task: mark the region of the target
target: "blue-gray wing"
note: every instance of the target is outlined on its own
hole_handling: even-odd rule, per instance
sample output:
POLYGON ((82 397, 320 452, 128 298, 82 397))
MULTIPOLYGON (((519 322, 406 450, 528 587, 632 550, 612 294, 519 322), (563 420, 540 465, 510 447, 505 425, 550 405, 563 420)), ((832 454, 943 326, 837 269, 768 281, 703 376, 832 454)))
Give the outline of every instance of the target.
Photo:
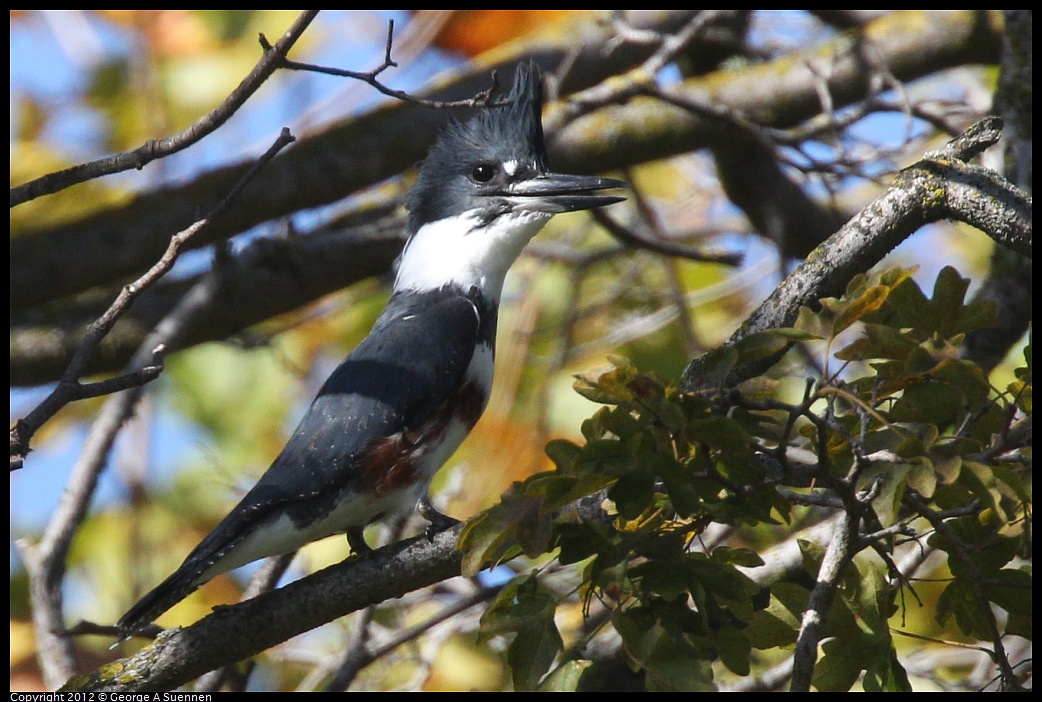
POLYGON ((355 468, 361 454, 378 439, 423 426, 461 383, 479 340, 480 316, 475 304, 465 297, 451 297, 418 310, 413 305, 391 305, 369 335, 328 378, 287 445, 252 492, 259 503, 312 499, 321 502, 321 493, 329 494, 331 500, 337 488, 350 487, 359 477, 355 468))
MULTIPOLYGON (((262 532, 277 519, 287 515, 301 532, 325 518, 345 495, 358 491, 359 465, 365 452, 379 440, 425 424, 462 381, 473 356, 482 326, 477 305, 463 296, 450 296, 435 300, 392 299, 370 334, 328 378, 287 444, 258 483, 186 559, 180 568, 127 612, 118 624, 125 631, 138 631, 211 577, 230 568, 223 567, 293 549, 316 537, 266 550, 262 532), (248 559, 234 549, 241 544, 250 552, 248 559)), ((364 524, 344 524, 343 529, 364 524)))

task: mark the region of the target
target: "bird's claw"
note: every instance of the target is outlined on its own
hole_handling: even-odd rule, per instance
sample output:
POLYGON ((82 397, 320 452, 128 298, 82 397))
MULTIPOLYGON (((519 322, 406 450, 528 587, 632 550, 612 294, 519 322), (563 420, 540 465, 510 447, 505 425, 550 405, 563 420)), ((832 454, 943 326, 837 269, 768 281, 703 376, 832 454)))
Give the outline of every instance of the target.
POLYGON ((418 505, 418 510, 421 516, 430 523, 424 530, 424 534, 428 541, 432 541, 436 535, 461 523, 460 521, 440 512, 431 504, 429 495, 425 495, 418 505))

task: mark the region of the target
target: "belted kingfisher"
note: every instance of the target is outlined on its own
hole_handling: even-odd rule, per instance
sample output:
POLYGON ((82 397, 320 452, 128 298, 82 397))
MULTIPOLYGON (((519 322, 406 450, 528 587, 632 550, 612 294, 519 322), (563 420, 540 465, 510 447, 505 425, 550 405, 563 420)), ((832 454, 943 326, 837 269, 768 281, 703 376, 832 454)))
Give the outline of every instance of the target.
POLYGON ((498 306, 506 273, 528 242, 554 214, 610 205, 626 199, 601 191, 629 187, 626 182, 605 178, 550 173, 541 124, 542 82, 535 63, 519 66, 506 105, 486 107, 464 124, 453 120, 434 143, 406 200, 409 237, 400 261, 391 299, 370 333, 325 382, 283 451, 229 515, 188 556, 179 569, 132 607, 116 625, 127 634, 138 631, 211 578, 261 558, 288 552, 335 533, 346 533, 354 552, 367 550, 361 531, 368 523, 417 509, 437 527, 452 521, 430 508, 427 493, 431 479, 462 442, 485 410, 491 389, 498 306))

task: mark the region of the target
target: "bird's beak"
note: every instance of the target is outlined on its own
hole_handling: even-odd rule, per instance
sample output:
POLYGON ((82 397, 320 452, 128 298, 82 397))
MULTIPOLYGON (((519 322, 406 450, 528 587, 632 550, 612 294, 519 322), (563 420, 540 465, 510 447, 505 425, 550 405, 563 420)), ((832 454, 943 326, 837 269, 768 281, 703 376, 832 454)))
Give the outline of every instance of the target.
POLYGON ((627 199, 621 196, 604 194, 600 191, 616 189, 628 189, 631 185, 625 181, 600 177, 546 173, 539 176, 511 184, 507 191, 499 195, 513 204, 515 208, 554 214, 589 209, 617 203, 627 199))

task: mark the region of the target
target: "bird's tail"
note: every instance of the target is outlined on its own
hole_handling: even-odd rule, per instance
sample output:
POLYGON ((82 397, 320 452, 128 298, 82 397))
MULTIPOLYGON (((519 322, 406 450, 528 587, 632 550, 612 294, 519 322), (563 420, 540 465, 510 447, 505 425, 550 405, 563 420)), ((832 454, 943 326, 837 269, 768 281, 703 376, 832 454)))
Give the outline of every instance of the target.
POLYGON ((120 618, 116 626, 128 635, 135 634, 186 597, 203 584, 215 576, 252 559, 237 562, 227 558, 245 538, 244 515, 237 509, 222 521, 186 558, 182 565, 171 575, 143 597, 120 618))
POLYGON ((138 632, 190 594, 204 582, 201 575, 213 564, 202 561, 194 561, 190 556, 181 567, 160 584, 144 596, 123 615, 117 623, 117 628, 128 635, 138 632))

